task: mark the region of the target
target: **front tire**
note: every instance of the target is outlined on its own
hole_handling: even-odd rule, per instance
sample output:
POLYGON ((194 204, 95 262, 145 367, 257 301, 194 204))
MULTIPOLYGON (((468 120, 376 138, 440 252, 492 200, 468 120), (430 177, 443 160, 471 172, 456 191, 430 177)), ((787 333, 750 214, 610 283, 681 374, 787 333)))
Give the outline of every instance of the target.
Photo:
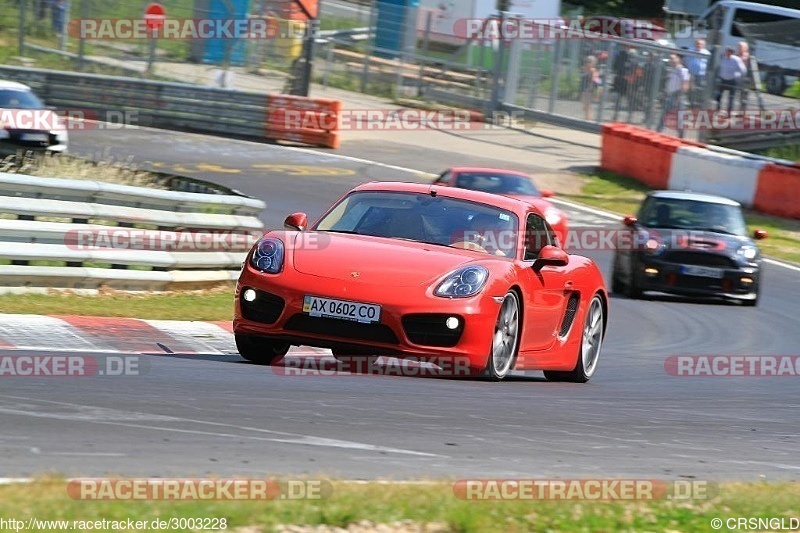
POLYGON ((605 322, 605 313, 602 298, 598 293, 590 302, 585 318, 580 347, 575 368, 570 371, 545 371, 544 375, 549 381, 562 382, 585 383, 589 381, 596 371, 604 336, 605 322))
POLYGON ((619 275, 618 260, 616 254, 613 263, 611 277, 611 292, 615 294, 622 294, 625 288, 625 284, 620 281, 619 275))
POLYGON ((632 258, 631 261, 631 266, 628 279, 624 287, 624 295, 630 299, 640 299, 642 296, 642 290, 637 280, 637 275, 638 269, 636 261, 632 258))
POLYGON ((504 298, 495 325, 491 348, 486 367, 481 376, 491 381, 499 381, 506 377, 514 367, 518 350, 520 331, 520 310, 519 299, 516 292, 510 290, 504 298))
POLYGON ((268 339, 257 335, 239 334, 235 334, 235 340, 237 349, 240 355, 245 359, 255 364, 267 366, 272 364, 285 356, 291 345, 287 343, 268 339))

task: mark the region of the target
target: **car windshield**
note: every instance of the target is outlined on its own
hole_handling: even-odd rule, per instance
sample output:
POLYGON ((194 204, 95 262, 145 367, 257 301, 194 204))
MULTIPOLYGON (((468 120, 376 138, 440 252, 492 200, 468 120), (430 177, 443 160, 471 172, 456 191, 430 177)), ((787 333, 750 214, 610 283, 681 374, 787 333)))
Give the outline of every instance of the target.
POLYGON ((45 104, 34 94, 30 91, 14 89, 0 89, 0 108, 17 109, 43 109, 45 104))
POLYGON ((455 186, 467 189, 497 194, 516 194, 530 196, 542 196, 531 180, 526 177, 512 174, 477 172, 462 172, 457 175, 455 186))
POLYGON ((747 234, 745 223, 739 206, 684 199, 651 197, 643 206, 639 215, 639 221, 643 226, 648 227, 666 229, 680 229, 706 231, 742 236, 747 234))
POLYGON ((476 250, 499 256, 512 257, 516 256, 518 219, 515 213, 488 205, 457 199, 418 193, 375 191, 358 191, 350 194, 334 207, 316 226, 316 230, 417 241, 437 245, 476 250))

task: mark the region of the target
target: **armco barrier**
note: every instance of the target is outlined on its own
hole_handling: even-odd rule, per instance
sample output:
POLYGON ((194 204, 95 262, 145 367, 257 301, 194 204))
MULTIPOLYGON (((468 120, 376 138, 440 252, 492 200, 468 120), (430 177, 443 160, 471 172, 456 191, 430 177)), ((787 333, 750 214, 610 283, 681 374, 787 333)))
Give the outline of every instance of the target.
POLYGON ((794 166, 771 164, 767 164, 761 170, 759 174, 754 203, 755 209, 775 215, 800 219, 800 176, 800 167, 794 166))
MULTIPOLYGON (((273 111, 284 109, 338 114, 341 110, 341 102, 329 100, 248 92, 185 84, 18 67, 0 66, 0 78, 28 84, 50 105, 76 116, 119 124, 122 119, 129 125, 208 133, 260 140, 266 139, 283 140, 333 148, 339 147, 339 136, 335 129, 311 130, 285 127, 283 122, 271 122, 273 111)), ((333 120, 325 123, 336 125, 339 121, 333 120)))
POLYGON ((75 180, 0 173, 0 212, 18 219, 0 219, 0 261, 12 264, 0 264, 0 289, 8 287, 34 287, 92 289, 103 287, 127 290, 162 290, 178 288, 203 288, 235 280, 248 249, 263 231, 263 223, 254 216, 265 208, 264 202, 243 196, 166 191, 84 180, 75 180), (122 235, 122 244, 90 246, 91 236, 101 236, 122 235), (174 248, 165 243, 177 243, 174 248))
POLYGON ((715 152, 704 148, 682 147, 674 154, 668 188, 676 190, 689 190, 728 197, 749 207, 753 207, 760 171, 766 165, 765 161, 748 159, 741 156, 715 152))
POLYGON ((328 99, 317 99, 286 95, 268 95, 267 100, 267 111, 265 137, 270 139, 296 142, 329 148, 339 148, 340 142, 338 129, 339 117, 342 110, 342 102, 328 99))

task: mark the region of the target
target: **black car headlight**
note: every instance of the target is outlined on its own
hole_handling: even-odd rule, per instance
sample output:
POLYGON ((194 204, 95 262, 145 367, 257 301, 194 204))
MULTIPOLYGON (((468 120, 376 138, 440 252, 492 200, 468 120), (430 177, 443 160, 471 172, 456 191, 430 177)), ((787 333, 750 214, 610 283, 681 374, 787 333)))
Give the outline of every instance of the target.
POLYGON ((435 296, 451 298, 464 298, 473 296, 478 293, 484 288, 489 276, 489 270, 482 266, 469 266, 457 270, 448 275, 443 282, 440 283, 434 292, 435 296))
POLYGON ((255 246, 250 261, 250 265, 262 272, 276 274, 282 271, 285 251, 283 242, 278 239, 272 238, 263 238, 255 246))
POLYGON ((748 245, 744 245, 737 250, 737 254, 741 256, 745 259, 749 261, 753 261, 757 258, 759 254, 759 250, 754 246, 748 245))

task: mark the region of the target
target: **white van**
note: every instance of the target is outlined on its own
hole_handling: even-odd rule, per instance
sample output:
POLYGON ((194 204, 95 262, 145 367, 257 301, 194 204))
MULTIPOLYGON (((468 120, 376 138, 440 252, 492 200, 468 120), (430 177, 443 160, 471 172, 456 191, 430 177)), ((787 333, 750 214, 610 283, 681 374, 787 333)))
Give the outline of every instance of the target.
POLYGON ((735 48, 738 42, 746 40, 751 44, 751 52, 757 60, 762 77, 765 81, 768 93, 781 95, 787 87, 786 76, 800 76, 800 10, 736 0, 721 0, 714 4, 702 14, 694 20, 694 28, 699 29, 699 33, 679 32, 674 41, 677 46, 691 49, 697 36, 705 37, 709 45, 718 44, 724 47, 731 46, 735 48), (715 35, 715 31, 719 31, 719 36, 715 35))

